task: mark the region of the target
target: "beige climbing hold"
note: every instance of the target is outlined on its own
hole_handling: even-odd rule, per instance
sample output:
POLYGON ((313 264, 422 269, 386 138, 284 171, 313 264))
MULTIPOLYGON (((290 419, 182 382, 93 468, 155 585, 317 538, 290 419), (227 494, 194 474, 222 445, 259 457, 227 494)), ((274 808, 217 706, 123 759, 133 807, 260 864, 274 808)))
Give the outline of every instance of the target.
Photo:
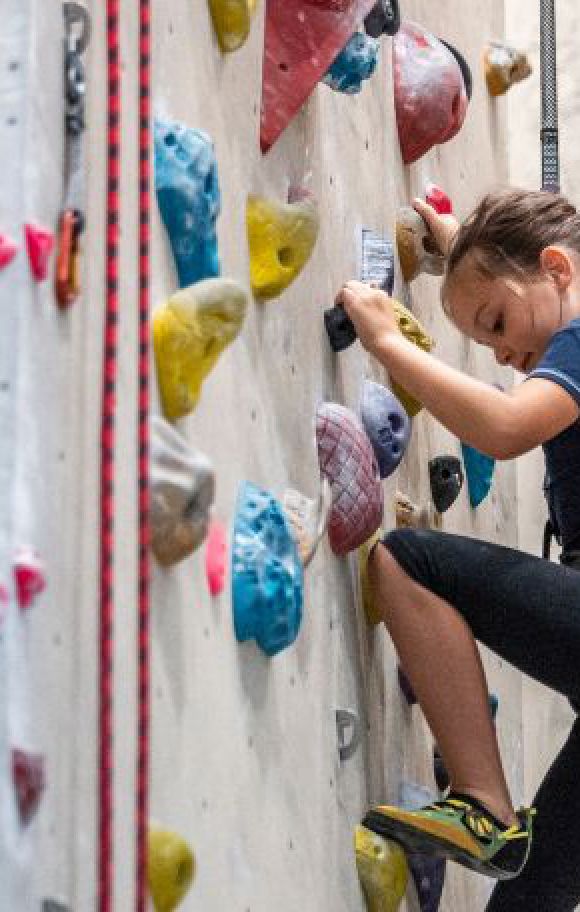
POLYGON ((382 617, 378 609, 368 575, 368 562, 371 552, 376 544, 381 540, 384 534, 383 530, 379 528, 359 549, 359 572, 362 602, 364 611, 369 624, 373 625, 377 625, 382 621, 382 617))
POLYGON ((192 851, 183 838, 174 832, 151 827, 148 834, 148 856, 147 873, 150 892, 156 912, 173 912, 183 900, 193 881, 195 873, 195 859, 192 851))
MULTIPOLYGON (((394 300, 393 305, 400 330, 408 339, 426 352, 430 352, 434 346, 434 341, 426 332, 414 315, 398 301, 394 300)), ((414 417, 422 408, 422 404, 395 382, 391 382, 393 392, 397 397, 410 417, 414 417)))
POLYGON ((289 488, 284 492, 282 504, 296 542, 300 557, 305 569, 309 566, 327 529, 332 507, 332 489, 328 480, 322 476, 320 483, 320 488, 317 500, 309 498, 297 490, 289 488))
POLYGON ((152 419, 150 484, 151 493, 150 512, 152 549, 158 561, 165 566, 171 565, 190 555, 205 539, 209 528, 210 512, 214 500, 215 478, 212 465, 200 452, 190 448, 178 432, 167 422, 155 415, 152 419))
POLYGON ((378 835, 362 826, 357 826, 355 830, 355 848, 357 869, 365 897, 368 912, 397 912, 406 890, 409 872, 405 854, 399 845, 378 835))
POLYGON ((399 259, 404 280, 409 283, 422 273, 438 276, 443 275, 445 267, 445 258, 437 246, 423 218, 412 207, 402 207, 397 214, 396 229, 396 239, 399 259))
POLYGON ((490 42, 485 46, 483 56, 486 81, 489 93, 495 97, 503 94, 515 84, 527 78, 532 72, 532 68, 526 55, 515 48, 501 42, 490 42))
POLYGON ((221 50, 226 53, 238 50, 245 42, 250 32, 251 18, 257 0, 209 0, 209 5, 216 34, 221 50))
POLYGON ((397 490, 395 497, 395 508, 396 524, 397 528, 430 529, 441 529, 442 523, 441 515, 434 508, 418 507, 406 496, 397 490))
POLYGON ((308 261, 315 245, 319 229, 319 219, 316 202, 310 193, 301 188, 290 188, 287 205, 253 195, 248 196, 247 209, 247 229, 250 260, 250 276, 253 291, 257 298, 268 299, 279 296, 299 274, 308 261))
POLYGON ((160 393, 165 416, 172 421, 185 416, 196 407, 201 391, 202 383, 222 352, 237 336, 244 320, 248 299, 243 288, 232 279, 214 278, 198 282, 176 293, 153 314, 153 339, 160 393))

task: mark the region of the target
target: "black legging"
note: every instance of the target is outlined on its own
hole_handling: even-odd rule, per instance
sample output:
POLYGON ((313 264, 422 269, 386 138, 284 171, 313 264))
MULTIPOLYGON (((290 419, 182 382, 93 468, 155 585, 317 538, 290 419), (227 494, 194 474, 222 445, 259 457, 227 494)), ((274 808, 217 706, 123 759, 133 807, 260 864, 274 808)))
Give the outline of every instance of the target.
MULTIPOLYGON (((453 605, 466 620, 475 638, 523 672, 569 698, 578 714, 580 706, 580 555, 567 566, 561 566, 523 552, 457 535, 425 530, 399 529, 386 534, 384 543, 408 576, 453 605)), ((537 808, 530 857, 521 875, 514 880, 498 882, 485 912, 572 912, 580 902, 580 720, 577 716, 567 741, 546 775, 532 804, 537 808)))

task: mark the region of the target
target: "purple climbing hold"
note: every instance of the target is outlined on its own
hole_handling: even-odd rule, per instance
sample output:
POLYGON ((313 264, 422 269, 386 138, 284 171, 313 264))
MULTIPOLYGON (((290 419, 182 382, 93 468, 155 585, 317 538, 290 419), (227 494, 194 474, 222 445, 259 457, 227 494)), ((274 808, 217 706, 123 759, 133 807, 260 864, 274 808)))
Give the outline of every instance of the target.
POLYGON ((407 854, 407 860, 416 888, 421 912, 438 912, 444 886, 446 863, 444 859, 433 856, 421 854, 407 854))
POLYGON ((381 479, 386 478, 396 470, 407 448, 411 432, 411 421, 407 413, 395 395, 387 388, 371 380, 365 380, 361 401, 361 416, 363 425, 372 445, 377 461, 381 479))

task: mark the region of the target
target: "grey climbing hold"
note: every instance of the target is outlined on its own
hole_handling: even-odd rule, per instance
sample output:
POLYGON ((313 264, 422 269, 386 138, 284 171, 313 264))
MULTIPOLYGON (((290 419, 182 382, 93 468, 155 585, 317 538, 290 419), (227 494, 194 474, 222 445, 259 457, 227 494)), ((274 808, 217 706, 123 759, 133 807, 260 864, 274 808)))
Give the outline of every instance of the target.
POLYGON ((341 763, 349 759, 356 751, 361 739, 361 727, 359 717, 355 711, 347 709, 336 709, 336 721, 338 745, 339 754, 341 763), (350 730, 350 737, 347 736, 350 730))

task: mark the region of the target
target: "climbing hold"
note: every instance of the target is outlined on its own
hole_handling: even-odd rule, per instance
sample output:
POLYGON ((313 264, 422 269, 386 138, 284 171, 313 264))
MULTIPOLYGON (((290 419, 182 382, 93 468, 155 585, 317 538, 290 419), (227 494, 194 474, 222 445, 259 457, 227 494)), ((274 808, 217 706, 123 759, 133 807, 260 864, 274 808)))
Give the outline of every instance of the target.
POLYGON ((333 501, 328 529, 330 546, 336 555, 342 556, 362 545, 378 528, 382 519, 383 503, 383 493, 377 464, 371 444, 358 418, 349 409, 334 403, 323 403, 318 408, 316 418, 316 434, 320 471, 329 481, 332 487, 333 501))
POLYGON ((262 152, 266 153, 302 107, 349 38, 373 6, 376 0, 310 0, 298 11, 296 5, 285 0, 267 0, 264 40, 261 130, 260 140, 262 152))
POLYGON ((214 499, 215 479, 213 468, 208 460, 198 451, 192 450, 178 432, 159 416, 152 416, 150 490, 151 546, 156 557, 162 565, 169 566, 188 556, 201 544, 207 535, 211 508, 214 499))
POLYGON ((364 25, 366 33, 375 38, 380 38, 383 34, 394 36, 400 28, 401 20, 398 0, 378 0, 364 20, 364 25))
POLYGON ((453 53, 436 37, 415 23, 404 22, 393 41, 393 59, 395 108, 400 144, 404 163, 409 164, 416 161, 436 144, 444 143, 455 136, 463 124, 468 104, 466 86, 461 69, 453 53))
POLYGON ((403 207, 398 211, 396 227, 396 237, 399 259, 404 280, 409 283, 422 273, 438 276, 443 275, 445 267, 445 257, 437 247, 433 237, 423 219, 416 210, 409 207, 403 207))
POLYGON ((195 860, 192 850, 182 837, 173 832, 150 826, 148 837, 147 873, 149 888, 156 912, 173 912, 185 897, 193 881, 195 874, 195 860))
POLYGON ((415 886, 419 902, 420 912, 438 912, 441 900, 445 880, 446 866, 445 859, 422 854, 408 853, 407 861, 415 886))
MULTIPOLYGON (((409 310, 397 301, 392 301, 399 328, 405 337, 425 351, 430 352, 434 345, 434 341, 426 332, 420 323, 409 310)), ((414 417, 422 409, 422 404, 393 381, 391 384, 392 390, 403 406, 410 418, 414 417)))
POLYGON ((495 464, 495 460, 487 455, 466 444, 461 443, 463 459, 467 480, 470 503, 473 508, 479 506, 486 497, 490 490, 492 482, 495 464))
POLYGON ((220 47, 223 52, 232 52, 238 50, 245 42, 249 34, 252 14, 254 9, 256 0, 208 0, 214 26, 220 47))
POLYGON ((210 593, 213 597, 219 595, 223 590, 225 582, 227 553, 226 530, 224 524, 217 520, 213 520, 210 526, 206 546, 205 565, 207 582, 210 593))
POLYGON ((489 42, 484 49, 484 64, 486 81, 489 93, 495 97, 503 94, 514 85, 528 77, 532 72, 532 68, 526 55, 514 48, 501 42, 489 42))
POLYGON ((339 756, 342 763, 349 759, 356 751, 360 742, 361 736, 361 727, 359 717, 353 710, 345 709, 336 709, 336 722, 339 756), (347 734, 350 730, 350 738, 347 739, 347 734))
POLYGON ((287 204, 282 204, 254 195, 248 197, 246 218, 250 261, 250 276, 253 293, 259 298, 266 299, 274 298, 281 294, 301 272, 311 255, 318 235, 319 219, 316 202, 313 196, 304 189, 296 187, 289 190, 287 204))
POLYGON ((44 281, 48 276, 50 256, 54 245, 54 236, 50 230, 37 224, 29 223, 25 225, 25 234, 27 250, 32 274, 37 281, 44 281))
POLYGON ((303 595, 303 569, 294 539, 282 507, 270 493, 247 481, 240 486, 235 514, 232 553, 232 603, 235 633, 238 640, 242 642, 253 638, 268 656, 272 656, 293 643, 298 634, 302 617, 303 595))
POLYGON ((405 410, 394 394, 387 388, 371 380, 365 380, 361 400, 361 416, 363 425, 373 447, 381 479, 388 477, 396 470, 407 448, 411 432, 411 422, 405 410))
POLYGON ((185 288, 200 280, 219 276, 220 270, 216 225, 221 206, 216 157, 212 141, 207 134, 180 123, 172 123, 156 120, 154 130, 155 187, 161 216, 168 234, 177 270, 180 288, 185 288))
POLYGON ((363 826, 357 826, 355 830, 355 848, 357 869, 365 897, 368 912, 397 912, 406 890, 408 879, 408 869, 405 854, 398 844, 374 833, 363 826))
POLYGON ((283 501, 283 506, 290 524, 304 568, 308 567, 314 556, 327 528, 332 508, 332 490, 327 478, 321 478, 319 495, 317 500, 308 498, 300 492, 293 489, 288 489, 284 492, 283 501))
POLYGON ((405 673, 399 665, 397 668, 397 674, 399 686, 409 706, 415 705, 418 701, 411 684, 405 673))
POLYGON ((377 286, 391 296, 393 291, 394 283, 394 248, 390 239, 380 235, 370 229, 362 227, 360 237, 361 260, 360 269, 360 281, 364 283, 371 283, 377 286))
POLYGON ((4 584, 0 583, 0 632, 9 606, 9 593, 8 589, 4 584))
POLYGON ((70 906, 60 901, 52 899, 44 899, 42 902, 42 912, 71 912, 70 906))
POLYGON ((19 248, 16 242, 11 239, 8 235, 0 233, 0 270, 5 268, 14 258, 19 248))
POLYGON ((368 623, 375 626, 381 622, 383 618, 378 608, 370 581, 368 571, 368 562, 375 545, 382 540, 384 534, 382 529, 378 529, 359 549, 359 574, 363 609, 368 623))
POLYGON ((334 90, 347 94, 358 94, 362 88, 362 82, 370 77, 376 71, 379 44, 377 40, 360 32, 355 32, 349 39, 345 46, 335 59, 321 81, 334 90))
POLYGON ((425 196, 425 200, 430 205, 441 215, 452 214, 453 210, 451 199, 439 186, 430 181, 426 183, 425 196))
POLYGON ((237 283, 229 279, 219 278, 202 281, 176 293, 153 314, 153 339, 159 386, 164 412, 168 419, 173 420, 183 417, 194 409, 200 396, 203 381, 217 360, 220 354, 238 335, 245 316, 247 301, 246 291, 237 283))
POLYGON ((331 308, 324 311, 324 323, 331 347, 334 352, 338 353, 346 349, 356 341, 357 335, 355 327, 343 308, 338 305, 336 305, 331 308))
POLYGON ((45 786, 44 756, 36 754, 32 754, 19 749, 12 749, 12 776, 22 825, 27 825, 37 811, 45 786))
POLYGON ((46 587, 46 577, 44 564, 36 552, 29 548, 23 547, 16 553, 13 563, 13 573, 18 603, 21 610, 30 608, 36 596, 40 594, 46 587))
POLYGON ((395 497, 395 506, 396 528, 411 528, 418 529, 441 528, 441 518, 440 514, 424 507, 420 508, 404 495, 397 490, 395 497))
POLYGON ((431 493, 434 505, 438 512, 442 513, 449 509, 456 500, 461 490, 464 479, 460 461, 456 456, 444 455, 430 460, 428 465, 431 493))

